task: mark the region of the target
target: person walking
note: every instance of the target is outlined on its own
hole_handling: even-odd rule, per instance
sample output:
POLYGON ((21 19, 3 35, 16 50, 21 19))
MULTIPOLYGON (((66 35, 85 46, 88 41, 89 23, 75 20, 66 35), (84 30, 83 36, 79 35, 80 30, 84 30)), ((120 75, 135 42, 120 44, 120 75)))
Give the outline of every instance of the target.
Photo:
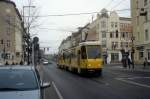
POLYGON ((143 69, 145 69, 148 64, 147 58, 145 58, 144 61, 143 65, 143 69))
POLYGON ((8 61, 6 61, 5 65, 9 65, 8 61))

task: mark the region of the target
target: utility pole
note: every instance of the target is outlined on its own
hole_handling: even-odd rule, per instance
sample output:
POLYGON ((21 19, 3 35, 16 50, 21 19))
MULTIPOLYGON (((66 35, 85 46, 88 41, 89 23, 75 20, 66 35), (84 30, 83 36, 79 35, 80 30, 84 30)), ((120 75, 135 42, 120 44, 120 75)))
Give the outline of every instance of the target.
POLYGON ((33 66, 37 66, 37 64, 39 60, 39 38, 38 37, 34 37, 33 39, 32 46, 32 60, 33 66))

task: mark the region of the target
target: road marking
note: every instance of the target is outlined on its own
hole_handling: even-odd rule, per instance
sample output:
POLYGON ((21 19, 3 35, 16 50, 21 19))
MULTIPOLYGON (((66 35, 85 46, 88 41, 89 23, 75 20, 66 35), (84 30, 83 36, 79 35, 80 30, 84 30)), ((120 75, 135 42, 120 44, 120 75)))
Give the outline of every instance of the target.
POLYGON ((56 92, 59 98, 59 99, 63 99, 63 97, 58 89, 53 81, 52 80, 52 85, 53 85, 56 92))
MULTIPOLYGON (((132 75, 125 74, 121 75, 120 74, 120 73, 113 72, 109 71, 104 71, 110 73, 111 73, 111 74, 119 76, 119 78, 124 77, 131 77, 132 75)), ((115 77, 115 76, 114 75, 114 77, 115 77)))
POLYGON ((121 81, 124 82, 135 85, 147 88, 150 88, 150 86, 145 84, 138 83, 133 81, 126 80, 124 79, 129 79, 142 78, 150 78, 150 77, 135 77, 131 78, 116 78, 116 79, 121 81))
POLYGON ((144 79, 150 78, 150 77, 130 77, 125 79, 135 79, 146 78, 144 79))
POLYGON ((123 71, 131 71, 144 72, 150 72, 149 68, 145 69, 141 68, 127 69, 128 68, 124 69, 124 68, 120 66, 117 66, 112 69, 116 68, 121 69, 121 68, 125 70, 123 71))

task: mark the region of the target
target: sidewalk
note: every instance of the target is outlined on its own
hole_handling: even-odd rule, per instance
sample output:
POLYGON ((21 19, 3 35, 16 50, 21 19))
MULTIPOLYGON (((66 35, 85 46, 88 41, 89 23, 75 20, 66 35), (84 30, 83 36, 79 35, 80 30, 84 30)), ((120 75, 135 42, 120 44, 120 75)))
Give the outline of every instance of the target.
POLYGON ((109 68, 112 68, 110 67, 117 69, 129 70, 135 71, 148 72, 150 72, 150 65, 149 65, 144 68, 143 69, 143 65, 135 65, 133 70, 132 68, 132 64, 130 67, 130 69, 129 69, 127 65, 127 68, 125 68, 121 65, 123 64, 108 64, 104 65, 104 69, 105 67, 105 66, 109 68))

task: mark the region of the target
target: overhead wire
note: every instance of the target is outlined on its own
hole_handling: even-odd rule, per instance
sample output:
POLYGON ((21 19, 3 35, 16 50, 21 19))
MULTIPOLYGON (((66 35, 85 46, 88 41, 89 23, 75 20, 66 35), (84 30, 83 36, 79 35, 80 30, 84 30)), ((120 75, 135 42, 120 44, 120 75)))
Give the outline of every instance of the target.
MULTIPOLYGON (((45 15, 31 16, 23 16, 26 17, 57 17, 70 16, 75 16, 84 15, 88 15, 100 13, 101 12, 88 12, 86 13, 75 13, 61 14, 57 14, 45 15)), ((126 11, 130 11, 130 9, 122 9, 118 10, 114 10, 117 12, 126 11)), ((109 12, 113 12, 111 11, 106 11, 109 12)))
POLYGON ((106 8, 111 5, 114 1, 115 0, 111 0, 104 8, 106 8))
POLYGON ((40 28, 38 29, 49 30, 59 31, 68 32, 74 32, 74 31, 62 29, 52 28, 40 28))
POLYGON ((111 8, 112 10, 119 6, 121 6, 119 5, 125 1, 127 0, 121 0, 121 1, 117 3, 114 7, 111 8))

